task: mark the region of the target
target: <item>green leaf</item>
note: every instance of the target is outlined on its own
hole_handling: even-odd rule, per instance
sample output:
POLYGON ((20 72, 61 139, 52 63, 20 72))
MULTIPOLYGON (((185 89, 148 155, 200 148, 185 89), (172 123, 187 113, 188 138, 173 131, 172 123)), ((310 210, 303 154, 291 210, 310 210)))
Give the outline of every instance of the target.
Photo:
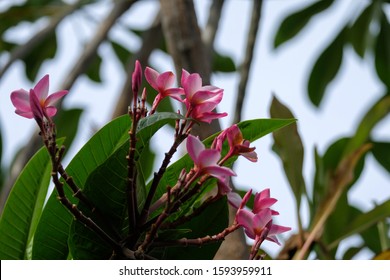
MULTIPOLYGON (((127 178, 128 171, 126 157, 129 150, 129 141, 126 141, 110 156, 97 168, 89 175, 85 185, 84 191, 87 197, 98 207, 102 205, 105 208, 100 210, 105 216, 106 220, 110 219, 110 223, 114 230, 111 234, 116 233, 123 236, 128 232, 127 199, 126 200, 127 178)), ((70 235, 70 247, 73 258, 78 259, 106 259, 110 257, 112 252, 111 248, 93 232, 79 223, 78 221, 74 221, 72 227, 70 235)), ((176 113, 157 113, 140 120, 137 129, 137 142, 136 149, 137 153, 136 160, 143 157, 143 149, 148 146, 151 138, 159 129, 168 123, 177 119, 181 119, 184 117, 176 113)), ((142 206, 146 197, 146 192, 143 174, 143 167, 137 163, 138 177, 141 180, 137 186, 137 197, 139 209, 142 206)), ((109 232, 110 228, 106 222, 100 219, 96 216, 92 215, 93 220, 97 220, 102 228, 109 232)), ((88 209, 79 204, 80 210, 84 213, 89 213, 88 209)))
POLYGON ((363 59, 365 52, 367 48, 371 46, 373 39, 373 35, 370 31, 370 27, 378 18, 379 13, 381 5, 381 1, 374 1, 369 5, 367 6, 354 23, 351 27, 349 31, 349 35, 350 41, 356 53, 363 59))
POLYGON ((350 247, 344 254, 342 259, 345 260, 350 260, 362 250, 363 248, 362 246, 356 247, 352 246, 354 247, 350 247))
POLYGON ((363 213, 354 219, 344 226, 342 232, 337 239, 334 239, 331 243, 329 247, 333 247, 339 244, 340 241, 354 234, 359 233, 367 229, 373 225, 389 217, 390 215, 390 200, 389 200, 375 207, 371 210, 365 213, 363 213))
MULTIPOLYGON (((297 209, 299 209, 302 195, 306 193, 306 188, 304 179, 302 174, 304 155, 304 148, 297 128, 297 124, 293 123, 284 129, 273 132, 274 143, 272 148, 278 155, 282 161, 285 173, 292 189, 297 205, 297 209)), ((272 118, 276 118, 293 119, 294 117, 289 108, 282 104, 274 95, 270 110, 270 114, 272 118)))
MULTIPOLYGON (((126 115, 113 120, 96 133, 83 147, 72 160, 66 169, 68 174, 73 177, 73 179, 78 186, 83 189, 86 181, 91 172, 106 161, 123 143, 128 141, 128 133, 131 123, 130 118, 126 115)), ((67 259, 69 253, 68 242, 69 232, 73 217, 60 203, 57 199, 57 192, 53 191, 45 207, 34 238, 33 255, 33 259, 67 259)), ((78 202, 67 191, 68 196, 74 203, 78 202)))
POLYGON ((390 25, 387 19, 386 15, 382 10, 381 19, 379 36, 378 34, 375 50, 375 65, 378 76, 383 83, 390 89, 390 25))
POLYGON ((95 82, 100 83, 102 82, 100 75, 100 71, 102 62, 102 58, 98 55, 95 55, 93 59, 86 72, 86 74, 88 77, 90 79, 95 82))
MULTIPOLYGON (((226 198, 219 200, 211 205, 200 215, 194 218, 190 221, 178 227, 181 230, 192 230, 186 236, 186 238, 193 238, 204 237, 208 235, 211 236, 220 232, 228 226, 228 206, 226 198)), ((151 255, 162 259, 168 259, 175 260, 184 259, 212 260, 221 243, 214 243, 205 245, 201 247, 168 247, 151 250, 151 255)))
POLYGON ((57 48, 57 42, 56 33, 52 32, 42 39, 34 48, 30 49, 29 54, 25 56, 22 60, 24 61, 25 65, 25 69, 27 77, 30 81, 36 80, 37 75, 40 68, 43 62, 47 59, 51 59, 55 56, 57 48))
POLYGON ((75 108, 70 109, 63 109, 59 110, 58 114, 54 118, 54 122, 56 123, 57 131, 57 137, 65 137, 65 141, 64 141, 63 145, 69 150, 74 139, 77 133, 78 128, 80 119, 83 109, 75 108))
POLYGON ((388 142, 375 142, 374 141, 372 150, 371 150, 376 160, 389 172, 390 172, 390 143, 388 142))
MULTIPOLYGON (((0 222, 0 259, 27 259, 31 257, 28 252, 29 247, 38 224, 49 185, 51 170, 51 163, 49 155, 44 146, 34 155, 21 172, 12 188, 6 203, 0 222)), ((58 141, 60 145, 64 139, 58 141)))
POLYGON ((298 34, 308 23, 315 15, 322 12, 327 9, 333 4, 334 0, 322 0, 316 2, 309 6, 303 9, 288 16, 284 19, 279 27, 274 40, 274 48, 278 47, 292 38, 298 34))
POLYGON ((213 59, 213 63, 212 70, 215 72, 223 72, 225 73, 234 72, 236 71, 236 67, 234 62, 232 58, 228 56, 220 54, 221 53, 215 52, 214 53, 213 59))
POLYGON ((128 67, 128 64, 133 54, 133 53, 122 45, 116 42, 112 41, 110 41, 112 48, 114 51, 118 59, 122 65, 124 70, 127 71, 128 67))
POLYGON ((371 106, 367 112, 362 118, 359 124, 355 134, 351 139, 344 151, 344 156, 352 152, 365 143, 370 139, 371 132, 378 123, 390 113, 390 94, 386 94, 381 97, 371 106))
POLYGON ((28 21, 33 22, 45 16, 50 16, 56 13, 64 4, 62 1, 49 1, 52 2, 56 2, 55 9, 53 5, 42 6, 42 4, 37 4, 32 3, 35 1, 25 1, 24 5, 17 5, 13 6, 6 10, 0 13, 0 19, 2 23, 0 26, 0 37, 2 37, 3 33, 7 30, 17 25, 22 22, 28 21))
POLYGON ((322 53, 317 60, 314 65, 309 78, 308 83, 308 93, 310 100, 312 104, 318 107, 320 104, 325 94, 328 84, 334 79, 340 68, 342 62, 343 54, 343 49, 345 41, 346 29, 345 27, 322 53))

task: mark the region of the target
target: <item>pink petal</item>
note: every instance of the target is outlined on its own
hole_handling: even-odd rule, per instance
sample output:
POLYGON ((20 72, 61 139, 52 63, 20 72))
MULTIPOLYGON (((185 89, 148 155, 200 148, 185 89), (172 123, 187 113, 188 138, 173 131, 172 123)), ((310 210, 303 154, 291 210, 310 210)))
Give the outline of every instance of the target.
POLYGON ((29 94, 30 100, 30 104, 33 115, 37 122, 40 123, 42 122, 44 117, 44 113, 41 106, 40 102, 34 91, 35 90, 30 89, 30 96, 29 94))
POLYGON ((194 105, 201 104, 206 102, 210 102, 215 104, 216 105, 220 103, 222 99, 223 95, 223 91, 221 88, 221 90, 217 92, 207 91, 198 91, 195 93, 193 95, 191 99, 191 104, 194 105))
POLYGON ((255 228, 255 232, 259 234, 263 229, 272 219, 271 210, 267 208, 266 208, 255 214, 253 221, 254 226, 255 228))
POLYGON ((241 209, 246 205, 250 198, 252 194, 252 189, 250 189, 244 196, 241 203, 239 208, 241 209))
POLYGON ((163 90, 164 91, 172 86, 175 80, 175 75, 170 71, 162 73, 158 76, 156 82, 158 86, 159 90, 163 90))
POLYGON ((266 189, 265 189, 258 193, 258 200, 261 200, 265 198, 269 198, 270 196, 270 189, 268 188, 266 189))
POLYGON ((133 73, 132 76, 132 90, 134 94, 137 94, 141 85, 142 81, 142 68, 140 63, 137 59, 135 63, 135 68, 133 73))
POLYGON ((186 82, 190 74, 184 69, 182 69, 181 84, 183 88, 183 85, 187 83, 188 82, 186 82))
POLYGON ((165 91, 165 93, 166 95, 171 97, 181 102, 183 102, 182 98, 181 97, 183 94, 184 96, 184 90, 181 88, 170 88, 165 91))
POLYGON ((56 92, 50 95, 45 101, 44 105, 46 106, 50 106, 54 104, 57 101, 67 94, 69 92, 66 90, 63 90, 56 92))
POLYGON ((238 194, 234 192, 230 192, 226 194, 228 195, 227 196, 229 204, 235 208, 238 209, 241 203, 242 199, 239 194, 238 194))
POLYGON ((157 79, 159 75, 159 73, 155 70, 149 67, 146 67, 145 72, 145 77, 148 82, 154 89, 158 91, 158 88, 157 79))
POLYGON ((267 240, 275 243, 279 245, 281 245, 276 236, 267 236, 266 239, 267 240))
POLYGON ((31 111, 27 112, 25 111, 21 111, 17 109, 16 108, 15 113, 21 116, 26 118, 31 119, 34 117, 33 113, 31 111))
POLYGON ((219 166, 215 165, 217 166, 210 166, 202 168, 202 172, 210 175, 217 178, 220 178, 228 176, 236 176, 236 173, 227 167, 219 166))
POLYGON ((244 153, 241 155, 243 156, 247 159, 252 162, 256 162, 258 161, 258 157, 256 152, 252 151, 254 152, 244 153))
POLYGON ((283 226, 272 224, 271 228, 270 229, 269 234, 270 236, 283 233, 292 230, 290 229, 292 228, 283 226))
POLYGON ((256 213, 258 213, 260 210, 271 207, 271 206, 277 202, 277 199, 273 198, 266 198, 259 200, 259 196, 256 194, 254 202, 253 212, 256 213))
POLYGON ((205 167, 213 165, 216 165, 218 161, 220 158, 220 153, 218 150, 214 149, 206 149, 202 151, 201 151, 199 155, 199 164, 201 167, 205 167))
POLYGON ((236 219, 238 223, 239 224, 245 228, 251 230, 253 227, 253 222, 255 215, 251 212, 244 209, 239 209, 241 210, 238 210, 236 215, 236 219))
POLYGON ((57 112, 57 111, 56 107, 52 106, 48 106, 50 107, 45 107, 46 114, 50 117, 54 116, 57 112))
POLYGON ((18 89, 20 90, 13 91, 11 94, 11 101, 15 107, 19 112, 31 112, 29 96, 29 94, 26 90, 22 89, 18 89))
POLYGON ((197 114, 193 114, 190 116, 199 121, 200 121, 208 123, 211 123, 212 120, 224 117, 228 115, 227 113, 222 113, 206 112, 208 113, 197 114))
POLYGON ((45 75, 36 85, 34 88, 34 91, 39 101, 45 100, 48 95, 49 85, 49 75, 45 75))
POLYGON ((193 96, 202 86, 202 80, 199 74, 195 73, 189 75, 184 84, 182 84, 183 87, 185 91, 186 97, 190 100, 191 100, 193 96))
POLYGON ((192 159, 194 161, 195 165, 199 165, 199 160, 198 158, 200 154, 205 148, 204 144, 198 139, 200 138, 190 135, 189 135, 187 139, 187 141, 186 145, 188 153, 192 159))

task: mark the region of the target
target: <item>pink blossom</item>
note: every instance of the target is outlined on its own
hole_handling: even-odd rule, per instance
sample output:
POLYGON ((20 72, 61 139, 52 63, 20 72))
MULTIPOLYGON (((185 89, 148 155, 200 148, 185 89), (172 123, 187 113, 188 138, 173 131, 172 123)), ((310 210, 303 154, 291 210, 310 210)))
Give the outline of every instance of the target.
POLYGON ((132 90, 135 97, 137 95, 142 82, 142 68, 140 63, 137 59, 135 63, 135 67, 134 71, 132 75, 132 90))
POLYGON ((229 145, 229 151, 226 156, 225 159, 229 158, 235 155, 241 155, 253 162, 257 162, 258 158, 257 153, 253 151, 257 148, 253 147, 250 147, 250 141, 244 139, 241 131, 238 126, 235 124, 230 127, 226 129, 220 134, 215 138, 212 146, 221 151, 223 143, 227 138, 229 145))
POLYGON ((207 174, 216 178, 223 181, 225 177, 232 176, 236 176, 235 172, 230 169, 226 167, 221 166, 217 165, 220 158, 220 152, 215 149, 206 149, 203 143, 198 139, 200 138, 190 135, 189 135, 187 139, 187 150, 194 163, 194 169, 197 175, 197 176, 201 176, 207 174))
POLYGON ((198 121, 209 123, 214 119, 215 119, 227 116, 227 113, 220 113, 212 112, 221 101, 223 96, 223 89, 210 85, 206 86, 202 86, 202 80, 199 74, 195 73, 191 74, 184 70, 182 70, 181 85, 183 86, 186 97, 184 101, 187 109, 187 116, 192 118, 198 121))
POLYGON ((152 108, 153 113, 162 99, 168 96, 173 98, 183 103, 181 96, 184 95, 184 90, 181 88, 176 88, 172 87, 174 83, 175 79, 175 75, 170 71, 165 72, 160 74, 155 70, 149 67, 146 67, 145 72, 145 77, 148 82, 158 93, 153 103, 152 108))
POLYGON ((291 228, 273 224, 272 215, 270 208, 266 208, 261 210, 256 214, 252 212, 245 209, 241 209, 237 212, 236 219, 237 223, 244 227, 246 235, 250 238, 262 242, 258 239, 262 238, 280 245, 276 235, 291 230, 291 228))
POLYGON ((264 240, 268 240, 274 242, 279 245, 280 244, 276 236, 278 234, 291 230, 291 228, 273 224, 272 215, 278 215, 279 213, 269 208, 278 201, 274 198, 270 198, 270 189, 266 189, 258 193, 255 194, 253 211, 251 211, 244 209, 252 193, 252 190, 249 190, 244 197, 238 209, 236 216, 236 221, 239 225, 243 226, 248 237, 255 240, 260 243, 264 240))
POLYGON ((48 119, 56 114, 57 110, 53 105, 57 101, 69 92, 64 90, 53 93, 48 96, 49 84, 49 75, 45 75, 35 86, 35 87, 28 92, 23 89, 16 90, 11 93, 11 101, 16 108, 15 113, 23 117, 30 118, 34 118, 38 120, 43 120, 44 116, 48 119))

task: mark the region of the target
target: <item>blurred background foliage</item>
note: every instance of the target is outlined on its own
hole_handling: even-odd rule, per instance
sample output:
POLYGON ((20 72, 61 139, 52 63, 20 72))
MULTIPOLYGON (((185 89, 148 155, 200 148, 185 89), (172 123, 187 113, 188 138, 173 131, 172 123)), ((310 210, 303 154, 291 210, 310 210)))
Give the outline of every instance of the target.
MULTIPOLYGON (((328 145, 327 150, 322 154, 316 150, 311 154, 305 150, 296 124, 275 132, 273 150, 279 156, 296 202, 295 211, 299 226, 285 243, 277 258, 286 259, 303 259, 308 258, 335 259, 340 242, 353 235, 359 235, 364 242, 359 246, 352 246, 345 251, 342 259, 351 259, 363 250, 370 250, 377 259, 389 259, 390 239, 389 229, 390 199, 366 212, 350 204, 348 200, 348 193, 365 168, 365 158, 370 152, 384 169, 390 172, 390 142, 381 141, 372 137, 372 130, 390 113, 390 27, 388 16, 390 0, 366 0, 364 9, 351 12, 332 39, 315 60, 307 79, 307 89, 305 93, 314 107, 319 108, 328 91, 329 86, 336 78, 345 57, 346 48, 352 48, 360 59, 372 62, 377 76, 384 86, 385 90, 382 95, 367 111, 362 113, 354 134, 336 140, 328 145), (313 157, 315 164, 314 178, 303 178, 302 169, 304 157, 313 157), (309 205, 307 213, 302 213, 303 200, 309 205), (302 215, 308 216, 309 224, 304 226, 302 215)), ((247 18, 250 23, 243 62, 238 65, 228 56, 213 47, 219 21, 222 16, 223 0, 210 1, 209 17, 205 29, 199 29, 192 0, 160 0, 160 12, 150 20, 150 27, 144 30, 124 24, 121 20, 125 13, 133 8, 133 4, 142 5, 142 1, 121 0, 109 1, 92 1, 31 0, 10 2, 0 13, 0 55, 7 57, 0 67, 0 79, 15 63, 24 62, 26 77, 32 82, 39 80, 38 74, 47 61, 55 59, 59 51, 58 30, 63 20, 76 15, 94 23, 96 27, 95 34, 82 40, 83 48, 73 67, 69 69, 60 88, 70 89, 79 78, 85 77, 97 83, 102 83, 101 68, 106 58, 98 50, 101 45, 110 46, 129 79, 124 84, 113 112, 112 118, 126 113, 130 99, 130 74, 133 70, 134 60, 139 59, 143 65, 155 67, 150 55, 157 50, 171 56, 177 70, 182 68, 201 74, 205 84, 209 82, 212 72, 239 73, 240 83, 237 93, 236 122, 240 120, 256 38, 261 31, 261 11, 265 1, 253 0, 252 16, 247 18), (131 48, 116 40, 110 35, 117 27, 138 38, 142 41, 138 48, 131 48), (21 42, 9 40, 22 26, 34 31, 27 41, 21 42), (102 2, 109 6, 110 11, 103 19, 93 15, 94 5, 102 2)), ((330 9, 338 1, 330 0, 307 1, 307 5, 282 19, 274 37, 273 45, 275 49, 286 48, 288 44, 293 44, 311 23, 314 18, 330 9)), ((12 186, 21 169, 41 145, 35 133, 10 163, 2 162, 0 169, 1 209, 12 186)), ((66 136, 65 145, 69 147, 77 134, 80 117, 84 112, 81 108, 61 109, 56 119, 57 126, 61 128, 59 137, 66 136)), ((217 257, 230 259, 240 257, 238 253, 246 250, 245 240, 241 234, 235 241, 226 241, 225 250, 217 257)), ((270 111, 271 118, 294 118, 289 106, 273 96, 270 111)), ((203 127, 197 133, 204 138, 219 130, 219 124, 215 123, 209 127, 203 127)), ((160 109, 165 111, 173 108, 169 101, 165 101, 160 109)), ((0 162, 2 155, 2 132, 0 126, 0 162)), ((150 150, 144 156, 154 158, 154 152, 150 150)))

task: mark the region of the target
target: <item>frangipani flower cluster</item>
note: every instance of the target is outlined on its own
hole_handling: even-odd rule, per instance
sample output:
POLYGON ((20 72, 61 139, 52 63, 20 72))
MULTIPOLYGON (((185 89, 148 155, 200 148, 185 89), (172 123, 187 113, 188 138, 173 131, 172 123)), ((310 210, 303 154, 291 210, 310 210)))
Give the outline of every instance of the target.
POLYGON ((237 211, 236 218, 236 222, 243 227, 244 227, 246 235, 250 238, 255 240, 253 247, 255 253, 257 251, 263 241, 266 240, 273 242, 280 245, 276 235, 291 230, 291 228, 274 224, 272 216, 280 214, 278 212, 269 208, 277 202, 277 199, 270 197, 270 189, 265 189, 262 191, 255 194, 253 207, 252 211, 243 208, 248 202, 253 190, 249 190, 244 197, 237 211))
POLYGON ((69 92, 62 90, 49 95, 49 75, 45 75, 34 87, 28 91, 21 89, 11 92, 11 99, 17 114, 29 119, 34 118, 41 129, 41 135, 52 162, 52 170, 51 174, 60 201, 76 219, 95 233, 111 247, 114 253, 124 258, 144 259, 155 248, 162 244, 176 246, 196 245, 200 247, 204 244, 223 241, 228 234, 242 227, 249 238, 255 239, 255 243, 252 248, 251 257, 255 257, 262 242, 268 240, 279 244, 276 235, 291 229, 273 224, 273 216, 280 214, 270 208, 278 201, 270 196, 269 188, 254 196, 254 208, 250 211, 245 208, 252 193, 251 189, 242 199, 230 186, 231 177, 237 176, 230 165, 237 157, 242 156, 252 162, 258 162, 258 157, 249 140, 246 140, 239 126, 235 124, 221 132, 208 147, 197 137, 190 134, 193 126, 199 122, 209 123, 214 120, 227 116, 227 113, 216 113, 215 109, 223 98, 223 89, 210 85, 203 86, 200 75, 182 70, 180 82, 181 87, 174 87, 175 75, 170 71, 159 73, 148 66, 143 73, 140 62, 136 61, 134 71, 131 77, 133 98, 128 114, 131 120, 128 132, 129 148, 125 159, 127 163, 126 175, 116 175, 116 178, 126 178, 125 184, 118 183, 121 187, 119 196, 126 194, 126 203, 121 203, 125 209, 119 209, 121 218, 125 212, 126 228, 115 228, 115 232, 127 232, 127 235, 116 237, 103 229, 111 226, 102 227, 90 217, 86 216, 67 198, 60 175, 76 198, 94 211, 95 207, 84 194, 82 189, 67 173, 61 162, 65 147, 57 147, 55 125, 52 119, 57 111, 53 104, 69 92), (226 196, 227 200, 237 211, 235 222, 217 234, 212 234, 193 239, 181 238, 177 240, 159 240, 160 231, 172 230, 176 227, 199 215, 213 203, 226 201, 220 199, 226 196), (173 143, 153 177, 147 185, 138 177, 143 170, 137 161, 142 152, 136 149, 148 142, 154 133, 153 129, 161 127, 153 119, 165 118, 175 119, 176 123, 173 143), (184 163, 179 175, 171 181, 163 177, 174 154, 185 139, 187 152, 193 163, 192 168, 184 163), (184 104, 186 112, 182 115, 169 113, 156 113, 160 103, 167 96, 184 104), (157 92, 149 112, 146 107, 146 89, 141 90, 143 75, 152 88, 157 92), (149 134, 146 139, 138 139, 138 129, 147 129, 149 134), (138 193, 144 195, 141 203, 138 199, 138 193), (152 117, 141 124, 142 118, 152 117), (209 187, 215 186, 214 190, 210 192, 209 187), (137 145, 138 141, 143 141, 142 145, 137 145), (139 192, 140 186, 145 189, 139 192), (142 90, 141 96, 139 101, 139 94, 142 90))

